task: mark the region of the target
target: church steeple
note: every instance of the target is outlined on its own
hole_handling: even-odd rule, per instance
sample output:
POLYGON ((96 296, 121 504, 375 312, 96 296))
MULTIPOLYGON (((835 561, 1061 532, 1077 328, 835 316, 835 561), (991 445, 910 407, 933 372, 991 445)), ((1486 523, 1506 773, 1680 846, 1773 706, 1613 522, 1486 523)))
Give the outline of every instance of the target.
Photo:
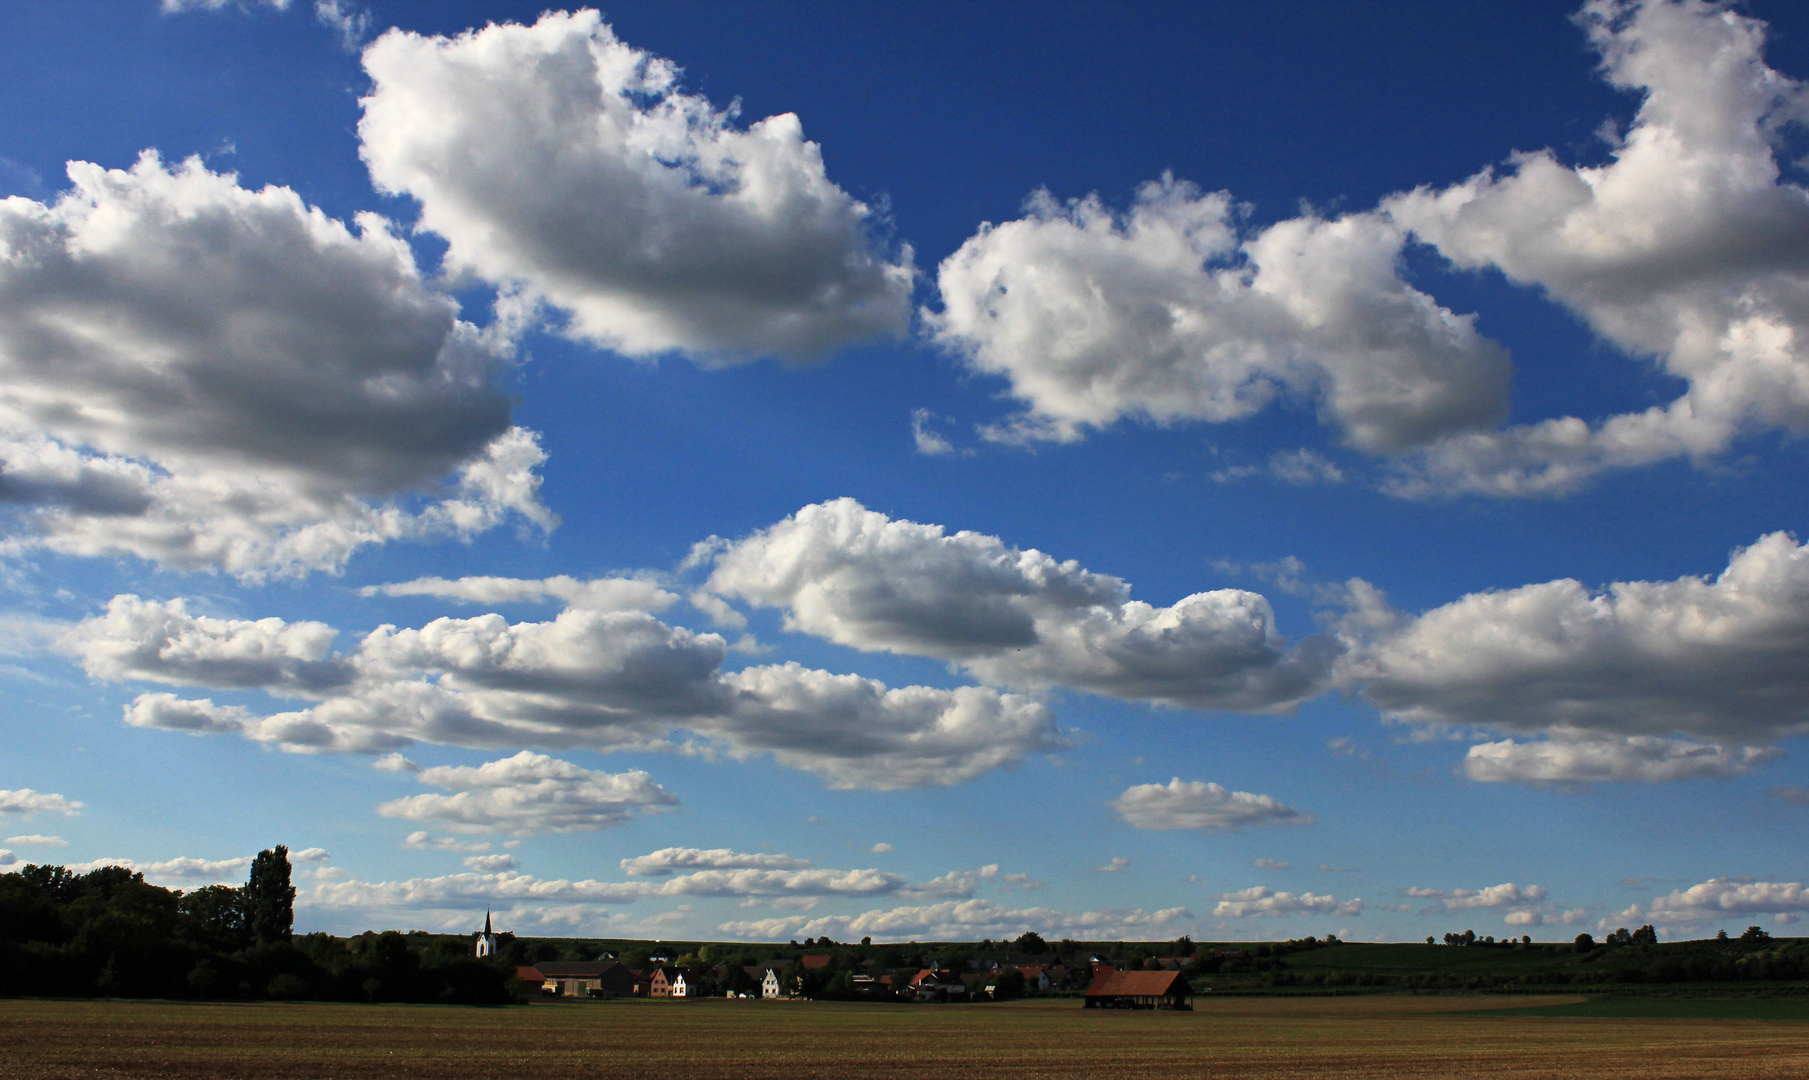
POLYGON ((492 956, 497 954, 499 943, 497 935, 493 932, 491 911, 487 907, 484 929, 476 935, 475 950, 475 955, 480 958, 492 956))

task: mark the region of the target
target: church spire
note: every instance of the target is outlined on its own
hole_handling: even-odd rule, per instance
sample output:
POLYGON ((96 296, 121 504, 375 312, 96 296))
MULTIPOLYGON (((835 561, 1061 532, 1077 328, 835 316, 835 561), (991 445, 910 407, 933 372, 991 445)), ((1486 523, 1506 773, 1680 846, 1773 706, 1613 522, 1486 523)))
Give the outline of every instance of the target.
POLYGON ((492 933, 491 918, 490 908, 487 908, 486 913, 486 921, 483 933, 487 936, 492 933))

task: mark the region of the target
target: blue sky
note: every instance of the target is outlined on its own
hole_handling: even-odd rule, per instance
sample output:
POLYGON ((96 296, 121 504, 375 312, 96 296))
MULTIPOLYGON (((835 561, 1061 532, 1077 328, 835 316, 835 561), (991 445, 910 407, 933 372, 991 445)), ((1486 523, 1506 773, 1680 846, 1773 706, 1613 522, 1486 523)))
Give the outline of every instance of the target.
POLYGON ((252 851, 285 842, 298 857, 300 929, 470 928, 486 906, 519 933, 777 940, 1046 937, 1415 939, 1452 930, 1553 939, 1650 922, 1671 937, 1794 923, 1809 907, 1795 834, 1809 805, 1809 559, 1801 491, 1809 404, 1809 20, 1789 5, 1680 3, 930 6, 619 4, 600 14, 506 4, 196 3, 20 6, 0 13, 0 483, 1 493, 0 860, 131 864, 176 887, 240 879, 252 851))

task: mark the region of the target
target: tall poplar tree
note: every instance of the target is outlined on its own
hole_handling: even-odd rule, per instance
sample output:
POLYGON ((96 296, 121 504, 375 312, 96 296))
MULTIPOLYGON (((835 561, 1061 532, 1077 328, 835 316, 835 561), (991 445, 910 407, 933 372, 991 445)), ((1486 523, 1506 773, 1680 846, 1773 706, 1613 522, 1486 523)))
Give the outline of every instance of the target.
POLYGON ((260 944, 287 943, 292 938, 293 906, 296 891, 291 882, 291 870, 286 846, 278 845, 271 849, 262 850, 253 860, 248 881, 244 888, 246 920, 255 941, 260 944))

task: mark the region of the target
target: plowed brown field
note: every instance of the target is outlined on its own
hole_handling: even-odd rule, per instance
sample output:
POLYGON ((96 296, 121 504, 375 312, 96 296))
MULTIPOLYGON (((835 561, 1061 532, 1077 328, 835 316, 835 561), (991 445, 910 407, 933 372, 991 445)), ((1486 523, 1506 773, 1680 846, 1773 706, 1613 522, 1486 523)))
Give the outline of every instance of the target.
POLYGON ((1352 998, 1202 1000, 1191 1015, 1085 1011, 1076 1002, 930 1006, 702 1001, 690 1002, 548 1003, 509 1009, 301 1004, 229 1005, 117 1002, 0 1001, 0 1078, 272 1078, 591 1078, 648 1077, 663 1080, 800 1080, 811 1078, 1086 1077, 1090 1079, 1202 1077, 1277 1080, 1284 1078, 1602 1078, 1809 1077, 1809 1023, 1588 1019, 1476 1014, 1577 998, 1356 997, 1352 998))

